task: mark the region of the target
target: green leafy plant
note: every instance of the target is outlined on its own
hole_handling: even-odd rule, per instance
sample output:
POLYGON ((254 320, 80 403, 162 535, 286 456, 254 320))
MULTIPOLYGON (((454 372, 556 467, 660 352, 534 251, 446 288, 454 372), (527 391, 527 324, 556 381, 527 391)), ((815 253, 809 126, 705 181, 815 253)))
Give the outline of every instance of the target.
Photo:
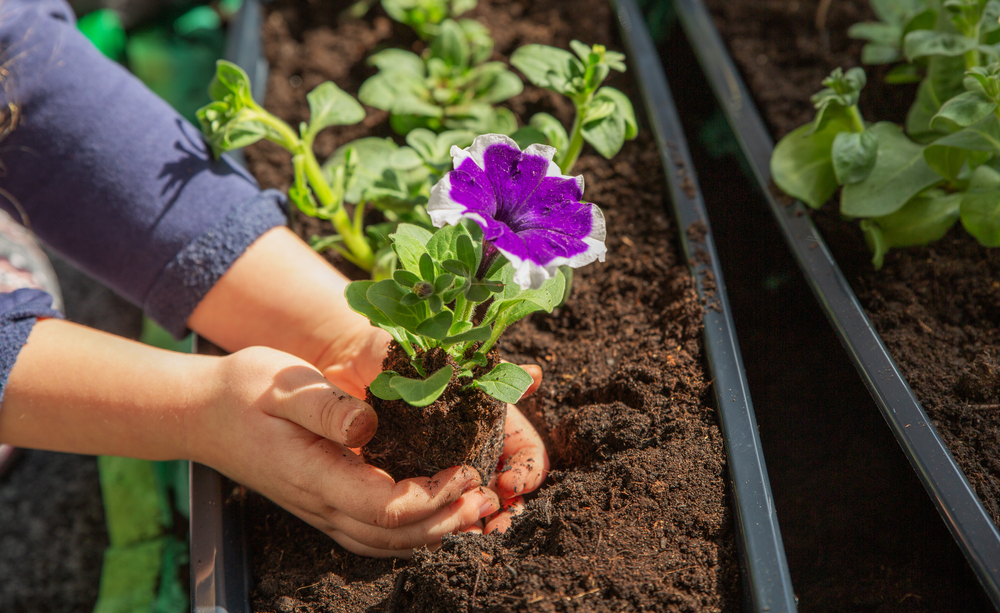
POLYGON ((298 131, 267 111, 253 100, 248 77, 244 71, 234 64, 220 59, 217 65, 217 73, 210 87, 212 102, 196 112, 203 131, 216 154, 244 147, 263 139, 277 143, 292 154, 294 181, 288 196, 298 207, 309 215, 330 221, 338 233, 337 242, 332 246, 348 260, 370 272, 375 264, 375 253, 363 227, 363 206, 357 206, 352 219, 344 205, 346 192, 358 167, 356 153, 345 152, 343 163, 330 167, 324 172, 315 156, 313 142, 320 131, 330 126, 355 124, 366 116, 361 105, 331 82, 323 83, 307 95, 310 111, 310 122, 300 124, 298 131))
POLYGON ((477 4, 477 0, 382 0, 382 7, 390 17, 409 26, 424 40, 428 40, 440 34, 440 25, 444 20, 456 17, 474 8, 477 4))
POLYGON ((411 362, 424 379, 409 379, 391 371, 382 372, 371 384, 371 394, 386 400, 402 399, 414 406, 426 406, 436 401, 457 371, 450 365, 432 373, 425 372, 421 357, 434 348, 441 348, 458 363, 457 377, 503 401, 516 402, 532 380, 520 367, 502 363, 479 378, 472 378, 475 367, 487 364, 485 355, 509 325, 535 311, 551 311, 562 297, 565 279, 559 274, 536 290, 522 291, 512 281, 513 269, 502 260, 485 273, 477 274, 483 257, 482 231, 472 222, 431 231, 403 223, 391 237, 401 265, 390 280, 351 282, 346 295, 351 307, 371 320, 372 324, 387 330, 411 358, 411 362), (473 320, 477 306, 493 298, 481 322, 473 320))
POLYGON ((422 56, 402 49, 386 49, 370 57, 368 61, 380 71, 364 82, 359 92, 359 98, 364 104, 391 112, 391 125, 396 132, 404 135, 417 128, 423 128, 438 132, 451 129, 471 131, 477 133, 513 133, 517 128, 516 119, 508 109, 493 107, 523 91, 523 83, 503 62, 487 61, 491 55, 494 43, 486 28, 474 20, 446 20, 437 25, 437 32, 422 56))
POLYGON ((818 209, 840 189, 840 212, 847 217, 858 219, 873 254, 873 264, 880 269, 888 249, 925 244, 941 238, 958 220, 983 246, 1000 246, 1000 116, 1000 62, 984 66, 973 66, 965 72, 962 90, 940 104, 925 124, 938 135, 922 143, 908 137, 902 128, 889 122, 865 124, 856 104, 866 81, 863 70, 855 67, 845 73, 838 68, 823 83, 826 87, 812 98, 818 114, 813 122, 790 132, 776 145, 770 164, 775 183, 788 194, 818 209))
POLYGON ((555 161, 563 173, 568 173, 580 155, 584 142, 590 143, 600 154, 609 159, 618 153, 626 140, 634 139, 637 134, 637 125, 633 109, 628 97, 618 90, 610 87, 600 87, 611 71, 625 72, 624 54, 606 50, 602 45, 588 46, 575 40, 569 44, 575 54, 555 47, 533 44, 519 47, 511 57, 511 64, 523 73, 533 84, 566 96, 573 102, 576 112, 573 124, 568 134, 559 121, 547 113, 538 113, 531 118, 530 125, 561 153, 555 161))

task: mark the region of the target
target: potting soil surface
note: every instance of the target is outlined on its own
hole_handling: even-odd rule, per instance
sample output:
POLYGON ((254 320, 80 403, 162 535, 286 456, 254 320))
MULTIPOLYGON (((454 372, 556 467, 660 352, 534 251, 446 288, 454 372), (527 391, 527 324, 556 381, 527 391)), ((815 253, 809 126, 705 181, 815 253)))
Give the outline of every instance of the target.
MULTIPOLYGON (((519 405, 542 433, 554 471, 507 534, 450 536, 438 551, 419 550, 412 561, 370 560, 349 554, 327 537, 258 496, 248 496, 248 530, 254 577, 253 604, 255 611, 557 611, 734 611, 740 608, 740 582, 726 482, 725 456, 702 353, 702 308, 677 247, 677 229, 663 208, 665 188, 659 156, 647 133, 611 161, 585 154, 573 171, 586 177, 586 198, 602 207, 608 226, 608 261, 577 270, 568 304, 551 315, 535 315, 510 330, 499 343, 504 357, 512 362, 541 364, 546 377, 541 389, 519 405)), ((375 49, 395 44, 419 50, 420 44, 405 28, 389 21, 378 9, 364 21, 338 22, 336 16, 347 4, 282 1, 273 4, 265 24, 266 51, 271 69, 266 107, 294 124, 306 117, 305 93, 328 78, 352 93, 373 71, 363 61, 375 49)), ((566 48, 571 38, 615 47, 614 18, 606 1, 481 2, 470 15, 491 28, 501 58, 523 43, 546 43, 566 48)), ((249 166, 265 186, 287 187, 292 176, 287 154, 265 143, 248 151, 249 166)), ((523 121, 536 111, 550 111, 568 126, 573 110, 566 100, 530 85, 509 105, 523 121)), ((316 147, 321 156, 363 134, 386 136, 385 114, 370 110, 363 126, 327 130, 316 147)), ((320 226, 303 219, 304 235, 320 226)), ((628 89, 629 81, 618 77, 612 84, 628 89)))

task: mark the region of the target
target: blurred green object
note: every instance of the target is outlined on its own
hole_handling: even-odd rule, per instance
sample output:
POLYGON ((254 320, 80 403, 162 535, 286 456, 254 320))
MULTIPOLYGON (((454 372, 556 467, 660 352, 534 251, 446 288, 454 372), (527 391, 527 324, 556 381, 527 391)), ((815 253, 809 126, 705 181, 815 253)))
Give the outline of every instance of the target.
POLYGON ((202 11, 195 13, 193 18, 188 18, 196 9, 175 20, 188 29, 187 35, 176 32, 172 24, 166 25, 159 24, 138 30, 127 39, 126 54, 129 69, 154 92, 166 101, 188 120, 197 123, 196 110, 210 102, 207 89, 215 73, 215 61, 223 56, 225 45, 225 32, 220 28, 217 14, 214 28, 199 27, 207 22, 202 11))
POLYGON ((90 13, 79 19, 77 24, 80 31, 107 57, 120 62, 123 57, 126 45, 126 34, 122 21, 117 12, 111 9, 102 9, 90 13))

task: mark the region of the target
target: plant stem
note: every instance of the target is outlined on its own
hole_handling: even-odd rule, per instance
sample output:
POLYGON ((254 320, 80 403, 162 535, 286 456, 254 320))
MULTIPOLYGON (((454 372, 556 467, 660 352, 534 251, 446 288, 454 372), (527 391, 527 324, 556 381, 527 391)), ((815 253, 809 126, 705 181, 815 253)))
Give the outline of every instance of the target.
POLYGON ((364 237, 360 223, 355 226, 346 211, 341 198, 337 197, 323 175, 322 170, 312 150, 312 141, 302 139, 285 123, 263 109, 259 109, 260 120, 278 133, 279 139, 269 139, 284 147, 294 155, 301 154, 305 164, 306 177, 312 190, 322 207, 330 212, 330 220, 339 234, 343 237, 346 246, 353 256, 348 259, 366 271, 371 271, 374 263, 374 254, 364 237))
POLYGON ((588 104, 593 94, 587 96, 584 101, 576 105, 576 113, 571 133, 570 142, 563 157, 560 165, 560 169, 563 174, 568 174, 577 160, 582 150, 584 141, 582 133, 582 127, 584 115, 588 104))
POLYGON ((865 125, 859 110, 856 105, 853 105, 848 108, 848 113, 851 119, 854 130, 854 132, 860 133, 865 131, 865 125))
POLYGON ((343 236, 345 244, 355 257, 359 266, 369 272, 374 264, 374 256, 369 245, 358 228, 355 228, 343 205, 342 201, 336 198, 325 178, 312 150, 309 146, 301 151, 305 158, 305 169, 308 180, 321 205, 331 211, 330 220, 338 232, 343 236))

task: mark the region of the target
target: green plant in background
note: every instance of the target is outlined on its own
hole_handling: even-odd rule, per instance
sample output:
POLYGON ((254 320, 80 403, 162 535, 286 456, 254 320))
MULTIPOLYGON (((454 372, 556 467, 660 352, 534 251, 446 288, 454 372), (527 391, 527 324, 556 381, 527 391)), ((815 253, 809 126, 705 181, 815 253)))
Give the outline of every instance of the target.
POLYGON ((777 145, 771 160, 771 171, 775 182, 784 192, 818 209, 841 187, 839 212, 850 218, 859 219, 877 269, 882 266, 885 254, 892 248, 926 244, 939 239, 958 221, 984 246, 1000 247, 1000 79, 1000 63, 972 67, 964 73, 963 90, 942 101, 926 125, 939 136, 922 143, 909 138, 899 126, 889 122, 865 124, 856 105, 865 81, 863 69, 836 70, 823 82, 827 87, 812 98, 818 112, 814 121, 789 133, 777 145))
POLYGON ((447 19, 452 19, 474 8, 477 4, 477 0, 382 0, 382 7, 391 18, 409 26, 425 41, 437 36, 440 32, 440 24, 447 19))
POLYGON ((217 74, 210 87, 212 102, 199 110, 197 115, 205 135, 216 153, 242 148, 263 139, 277 143, 292 154, 294 180, 289 192, 290 199, 308 215, 330 221, 338 233, 337 241, 330 246, 348 260, 367 271, 372 271, 375 264, 375 252, 364 230, 363 223, 364 206, 357 206, 352 219, 344 205, 347 187, 357 166, 356 154, 346 152, 343 163, 329 168, 325 174, 314 154, 312 145, 317 134, 327 126, 356 124, 366 116, 361 105, 331 82, 321 84, 307 95, 310 111, 310 121, 300 125, 297 132, 287 124, 264 109, 253 100, 248 77, 244 71, 234 64, 221 59, 217 64, 217 74))
POLYGON ((362 103, 391 112, 391 125, 396 132, 404 135, 419 127, 439 132, 448 129, 469 130, 479 134, 491 132, 509 134, 517 129, 516 119, 509 110, 493 106, 520 93, 523 88, 522 82, 503 62, 487 61, 492 54, 493 41, 485 27, 474 20, 460 20, 446 19, 436 26, 437 32, 422 56, 402 49, 387 49, 369 57, 369 62, 380 70, 362 85, 358 95, 362 103))
POLYGON ((511 64, 523 73, 533 84, 567 96, 573 102, 576 112, 572 128, 568 134, 560 122, 548 113, 538 113, 531 118, 529 125, 542 133, 549 144, 561 152, 555 161, 563 173, 569 173, 578 158, 585 141, 591 144, 600 154, 609 159, 618 153, 626 140, 634 139, 637 134, 637 126, 631 102, 623 93, 612 87, 600 87, 612 69, 621 72, 625 71, 624 54, 608 51, 601 45, 588 46, 575 40, 569 44, 577 56, 567 51, 549 46, 532 44, 519 47, 511 57, 511 64))

